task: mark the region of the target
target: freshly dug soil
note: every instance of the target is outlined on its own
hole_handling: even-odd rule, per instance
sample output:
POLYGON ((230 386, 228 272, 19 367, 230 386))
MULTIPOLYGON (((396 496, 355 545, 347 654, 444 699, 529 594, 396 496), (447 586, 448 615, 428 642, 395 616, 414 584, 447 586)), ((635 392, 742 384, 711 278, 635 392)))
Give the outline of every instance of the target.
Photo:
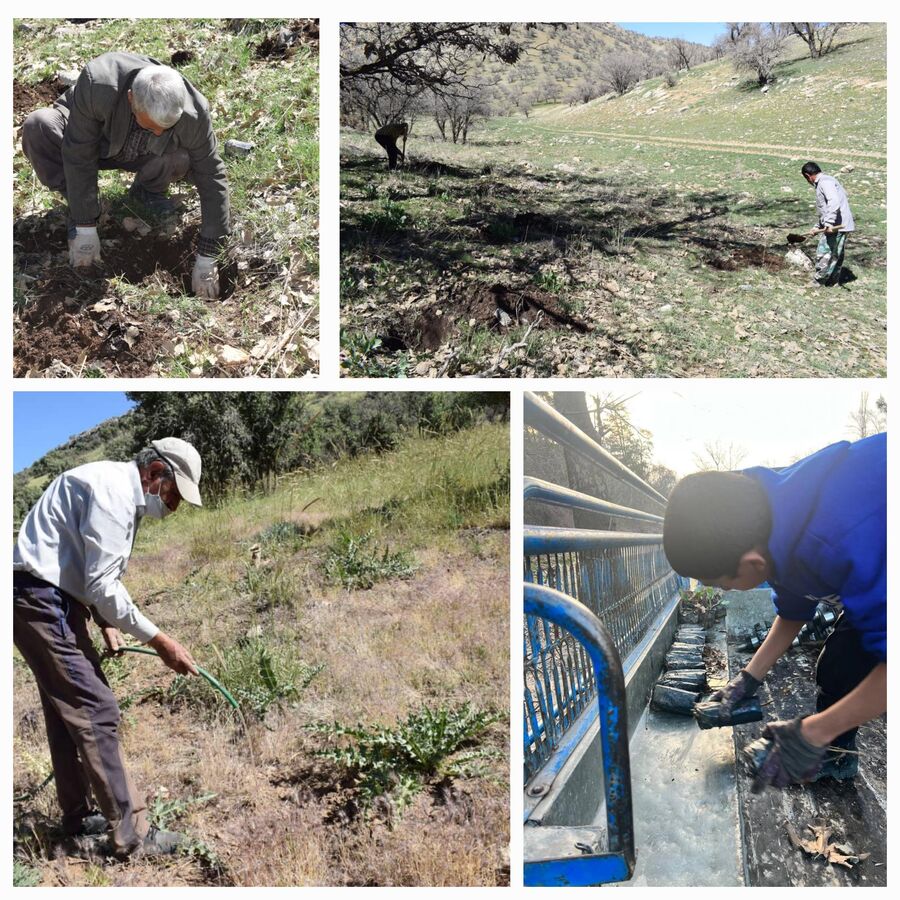
POLYGON ((785 262, 782 254, 774 252, 763 246, 740 246, 730 249, 726 248, 725 253, 713 252, 708 255, 708 263, 714 268, 725 271, 733 271, 750 267, 763 268, 771 272, 776 272, 785 268, 785 262))
POLYGON ((589 332, 593 327, 575 315, 566 312, 558 298, 551 294, 532 287, 514 288, 501 284, 480 284, 453 289, 442 302, 438 301, 432 307, 414 312, 410 317, 391 327, 387 335, 381 336, 383 345, 393 352, 410 349, 434 351, 459 332, 459 325, 474 322, 475 326, 503 332, 514 326, 531 324, 540 313, 542 318, 538 328, 551 329, 570 328, 583 333, 589 332))
MULTIPOLYGON (((120 293, 112 277, 137 285, 145 285, 174 297, 191 292, 191 273, 194 259, 197 224, 191 224, 168 237, 155 232, 144 237, 127 231, 114 219, 102 226, 103 265, 76 271, 68 266, 65 226, 61 217, 46 216, 20 220, 14 224, 14 251, 17 277, 27 278, 27 302, 19 314, 14 343, 14 372, 17 377, 44 372, 56 359, 77 372, 85 363, 97 362, 117 376, 130 377, 148 376, 163 345, 174 337, 173 322, 163 316, 141 316, 140 320, 119 305, 120 293)), ((231 261, 219 267, 223 301, 233 295, 238 267, 231 261)))
POLYGON ((13 85, 13 101, 14 125, 18 126, 35 109, 51 106, 54 102, 66 89, 53 77, 34 84, 28 84, 14 80, 13 85))

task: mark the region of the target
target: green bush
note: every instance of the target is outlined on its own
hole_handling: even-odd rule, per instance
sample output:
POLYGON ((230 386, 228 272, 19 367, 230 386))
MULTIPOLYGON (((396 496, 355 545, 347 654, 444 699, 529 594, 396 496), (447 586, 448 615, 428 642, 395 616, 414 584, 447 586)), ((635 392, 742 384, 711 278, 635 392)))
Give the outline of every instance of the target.
POLYGON ((243 582, 249 595, 249 601, 257 612, 278 608, 293 608, 304 594, 296 567, 291 565, 289 559, 282 558, 260 566, 248 565, 243 582))
POLYGON ((457 756, 458 752, 475 744, 477 740, 499 716, 491 711, 478 711, 465 703, 451 708, 442 706, 434 710, 424 707, 393 727, 379 725, 350 727, 337 723, 312 726, 320 733, 341 745, 321 750, 317 754, 339 765, 353 776, 362 805, 366 809, 377 796, 390 795, 401 811, 423 787, 427 780, 467 774, 466 766, 474 757, 487 755, 475 753, 457 756))
POLYGON ((294 553, 301 547, 307 536, 307 531, 299 524, 289 521, 276 521, 261 532, 255 537, 264 553, 281 552, 294 553))
POLYGON ((385 198, 378 202, 373 210, 362 214, 360 218, 360 227, 374 234, 388 234, 401 231, 411 224, 409 215, 402 203, 385 198))
POLYGON ((402 550, 392 554, 386 547, 381 555, 373 545, 374 535, 372 529, 360 535, 348 529, 341 529, 329 548, 325 566, 326 573, 329 578, 349 589, 370 589, 376 582, 391 578, 408 578, 415 572, 416 566, 412 555, 402 550))
POLYGON ((14 860, 13 867, 13 887, 33 887, 39 885, 42 879, 41 873, 37 870, 23 863, 18 860, 14 860))
MULTIPOLYGON (((215 647, 217 660, 210 671, 234 697, 245 717, 264 718, 269 709, 297 699, 324 666, 310 666, 294 658, 292 650, 279 647, 260 638, 248 638, 239 641, 221 654, 215 647)), ((214 712, 230 709, 224 697, 201 678, 177 676, 163 698, 174 705, 186 704, 214 712)))
POLYGON ((565 281, 556 271, 550 270, 546 270, 540 272, 535 275, 533 280, 535 285, 548 293, 558 295, 565 289, 565 281))

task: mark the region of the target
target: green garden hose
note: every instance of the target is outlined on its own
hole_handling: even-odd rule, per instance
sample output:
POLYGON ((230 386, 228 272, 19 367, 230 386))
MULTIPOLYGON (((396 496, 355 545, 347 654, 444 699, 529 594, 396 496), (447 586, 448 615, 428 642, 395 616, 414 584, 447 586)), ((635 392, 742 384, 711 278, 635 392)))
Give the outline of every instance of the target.
MULTIPOLYGON (((230 692, 211 674, 201 667, 197 666, 198 673, 229 702, 232 708, 241 714, 240 706, 230 692)), ((14 803, 22 803, 31 800, 53 780, 55 774, 51 772, 41 784, 30 791, 12 798, 14 803)), ((127 646, 121 648, 121 651, 130 652, 159 657, 158 653, 152 649, 144 647, 135 647, 127 646)))
MULTIPOLYGON (((240 712, 240 708, 236 700, 226 688, 212 675, 206 670, 199 666, 196 667, 198 671, 212 687, 219 691, 236 711, 240 712)), ((159 657, 159 654, 155 650, 144 647, 137 647, 125 646, 120 649, 126 652, 131 652, 159 657)))

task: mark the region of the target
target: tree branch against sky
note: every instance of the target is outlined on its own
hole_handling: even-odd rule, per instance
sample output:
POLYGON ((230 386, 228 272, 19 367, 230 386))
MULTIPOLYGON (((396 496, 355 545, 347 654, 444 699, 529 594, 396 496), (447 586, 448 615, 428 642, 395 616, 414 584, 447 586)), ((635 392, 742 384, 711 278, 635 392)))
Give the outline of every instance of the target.
POLYGON ((705 441, 702 450, 694 454, 694 461, 699 471, 734 471, 740 468, 743 461, 747 456, 747 449, 732 442, 723 440, 705 441))
POLYGON ((465 92, 466 80, 471 74, 471 64, 479 58, 491 57, 508 64, 517 63, 523 51, 522 43, 512 38, 510 23, 347 23, 341 26, 341 46, 340 73, 342 86, 361 80, 389 77, 398 84, 426 89, 436 92, 465 92))

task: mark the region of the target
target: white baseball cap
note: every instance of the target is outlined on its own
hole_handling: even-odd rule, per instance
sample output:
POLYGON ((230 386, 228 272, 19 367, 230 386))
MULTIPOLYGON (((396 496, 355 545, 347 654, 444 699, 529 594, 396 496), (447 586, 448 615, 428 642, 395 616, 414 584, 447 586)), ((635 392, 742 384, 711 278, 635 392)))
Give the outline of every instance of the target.
POLYGON ((181 497, 189 503, 198 507, 202 506, 198 485, 201 477, 201 459, 199 453, 190 443, 175 437, 167 437, 159 440, 152 441, 151 445, 166 462, 170 464, 173 470, 178 490, 181 497))

